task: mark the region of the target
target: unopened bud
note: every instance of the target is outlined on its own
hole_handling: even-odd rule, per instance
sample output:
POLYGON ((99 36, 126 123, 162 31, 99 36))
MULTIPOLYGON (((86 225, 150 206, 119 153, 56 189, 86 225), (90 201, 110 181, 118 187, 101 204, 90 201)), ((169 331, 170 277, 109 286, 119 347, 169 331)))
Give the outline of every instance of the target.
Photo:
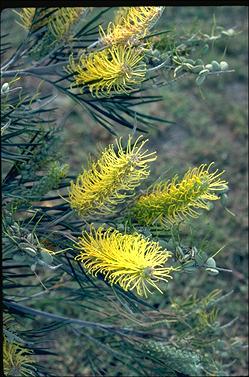
POLYGON ((5 94, 9 92, 9 84, 8 83, 4 83, 1 88, 1 94, 5 94))

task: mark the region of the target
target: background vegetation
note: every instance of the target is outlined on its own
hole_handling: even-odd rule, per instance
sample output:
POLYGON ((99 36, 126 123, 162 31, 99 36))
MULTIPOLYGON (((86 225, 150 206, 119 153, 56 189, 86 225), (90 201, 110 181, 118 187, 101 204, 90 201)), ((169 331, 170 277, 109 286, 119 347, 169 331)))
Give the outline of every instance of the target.
MULTIPOLYGON (((228 328, 229 336, 236 337, 242 342, 246 342, 248 331, 247 325, 248 291, 247 281, 248 271, 248 259, 247 240, 248 234, 247 167, 248 73, 248 30, 247 7, 236 6, 232 7, 210 7, 167 7, 160 22, 169 29, 174 36, 191 35, 195 29, 209 34, 216 25, 235 29, 238 33, 228 40, 224 39, 215 42, 212 49, 203 52, 206 61, 219 60, 226 60, 235 72, 219 77, 209 77, 201 87, 196 85, 193 76, 187 76, 158 89, 159 94, 164 95, 164 101, 150 105, 150 113, 175 122, 173 125, 160 125, 150 130, 150 145, 158 151, 158 161, 152 173, 151 181, 167 171, 172 177, 175 173, 182 174, 191 166, 214 161, 219 169, 226 169, 226 178, 229 182, 228 207, 231 213, 226 213, 220 203, 212 209, 212 216, 206 213, 196 221, 191 222, 191 235, 187 231, 183 242, 196 244, 198 239, 199 247, 207 247, 212 253, 224 245, 224 248, 216 258, 217 264, 233 271, 220 273, 218 277, 208 275, 204 273, 181 275, 177 284, 170 282, 168 286, 168 295, 161 297, 153 297, 154 303, 165 307, 173 300, 181 300, 196 292, 202 298, 214 289, 221 289, 223 293, 233 292, 223 306, 219 320, 226 323, 236 318, 235 322, 228 328)), ((96 142, 105 145, 113 141, 113 136, 94 122, 73 102, 68 97, 57 95, 56 102, 61 110, 58 121, 63 129, 64 139, 61 153, 70 167, 70 171, 77 173, 82 165, 86 165, 89 154, 97 155, 96 142)), ((66 334, 61 333, 54 342, 55 349, 60 349, 60 353, 68 356, 53 367, 63 375, 78 371, 77 347, 71 345, 71 338, 65 339, 66 334)), ((14 23, 15 15, 8 9, 2 13, 3 31, 11 26, 12 43, 17 45, 21 38, 20 27, 14 23)), ((229 367, 231 375, 247 375, 246 352, 242 351, 234 355, 235 362, 229 367)), ((25 81, 26 86, 34 87, 36 83, 35 79, 28 77, 25 81)), ((128 134, 125 129, 122 134, 128 134)))

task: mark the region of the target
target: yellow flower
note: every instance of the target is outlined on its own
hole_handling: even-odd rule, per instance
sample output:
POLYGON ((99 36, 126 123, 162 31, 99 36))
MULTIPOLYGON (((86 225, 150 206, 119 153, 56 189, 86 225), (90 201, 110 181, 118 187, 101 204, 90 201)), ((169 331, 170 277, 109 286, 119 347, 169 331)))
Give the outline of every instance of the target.
POLYGON ((107 44, 113 44, 129 42, 135 42, 140 38, 145 36, 158 19, 162 13, 164 7, 157 7, 150 6, 146 7, 132 7, 122 8, 118 11, 117 16, 114 23, 110 22, 105 32, 100 24, 99 29, 102 43, 107 44))
POLYGON ((3 361, 4 371, 6 376, 29 376, 34 375, 33 373, 34 367, 30 364, 34 363, 30 355, 31 351, 16 343, 9 342, 4 335, 3 342, 3 361))
MULTIPOLYGON (((38 8, 37 19, 38 23, 34 27, 34 29, 41 26, 48 26, 47 33, 54 36, 57 40, 61 39, 64 35, 68 33, 72 25, 74 25, 82 14, 87 8, 78 7, 78 8, 69 7, 69 8, 64 7, 60 8, 38 8)), ((30 30, 36 12, 36 8, 22 8, 20 12, 16 12, 21 19, 21 24, 25 29, 30 30)))
POLYGON ((68 36, 67 35, 71 28, 79 19, 83 12, 87 10, 87 8, 78 7, 74 8, 75 7, 68 7, 70 8, 64 7, 66 8, 58 8, 58 9, 51 17, 48 24, 48 31, 54 36, 56 40, 59 40, 63 37, 68 36))
POLYGON ((101 96, 110 96, 114 94, 127 94, 130 92, 135 90, 144 79, 147 72, 146 63, 142 61, 144 54, 143 50, 139 48, 133 48, 129 46, 121 45, 105 49, 101 51, 93 52, 86 57, 84 53, 80 56, 78 64, 76 63, 71 55, 68 67, 69 72, 73 72, 76 84, 80 86, 88 85, 90 92, 97 97, 101 96))
POLYGON ((213 163, 208 166, 204 163, 200 167, 196 167, 187 171, 182 180, 179 180, 177 174, 171 181, 161 182, 154 185, 148 193, 139 197, 132 210, 132 213, 139 223, 149 225, 156 223, 167 225, 178 223, 189 216, 194 218, 200 216, 196 209, 199 208, 209 210, 208 201, 214 201, 220 199, 216 192, 222 191, 227 189, 227 182, 219 177, 225 172, 216 170, 210 174, 209 170, 213 163))
POLYGON ((43 26, 47 25, 50 19, 49 14, 54 12, 57 8, 22 8, 20 12, 13 11, 17 13, 21 20, 21 23, 18 23, 27 30, 35 30, 43 26), (37 21, 32 27, 33 20, 36 13, 36 9, 38 10, 36 20, 37 21))
POLYGON ((143 151, 143 146, 148 140, 141 141, 142 136, 138 137, 132 146, 132 137, 129 136, 125 151, 122 147, 121 138, 116 141, 116 151, 113 144, 109 145, 102 153, 100 158, 95 162, 90 163, 90 167, 77 177, 76 182, 71 182, 71 187, 69 193, 69 200, 71 207, 77 211, 81 215, 106 214, 110 214, 114 211, 116 206, 124 201, 128 197, 132 195, 131 191, 135 189, 140 183, 144 179, 149 175, 149 163, 156 159, 155 152, 149 153, 147 149, 143 151))
POLYGON ((35 12, 35 8, 22 8, 20 13, 17 13, 19 16, 21 20, 21 24, 19 24, 25 28, 25 29, 29 30, 32 24, 33 19, 35 12))
POLYGON ((75 247, 81 252, 74 258, 82 263, 87 272, 96 277, 100 272, 111 285, 118 284, 126 291, 135 290, 138 295, 147 297, 147 293, 151 293, 148 287, 152 287, 163 293, 157 284, 161 281, 168 281, 167 278, 173 278, 169 275, 176 268, 164 266, 167 261, 172 255, 167 250, 163 250, 157 242, 150 241, 139 234, 123 234, 111 228, 105 229, 101 227, 96 230, 92 227, 89 233, 83 233, 75 247))
POLYGON ((51 49, 55 48, 57 44, 62 42, 69 43, 71 36, 71 31, 83 13, 87 11, 90 8, 75 8, 71 7, 69 8, 36 8, 26 8, 22 8, 21 12, 15 12, 21 17, 21 26, 32 32, 42 28, 42 33, 35 41, 30 52, 31 55, 34 60, 38 60, 44 57, 50 53, 51 49))

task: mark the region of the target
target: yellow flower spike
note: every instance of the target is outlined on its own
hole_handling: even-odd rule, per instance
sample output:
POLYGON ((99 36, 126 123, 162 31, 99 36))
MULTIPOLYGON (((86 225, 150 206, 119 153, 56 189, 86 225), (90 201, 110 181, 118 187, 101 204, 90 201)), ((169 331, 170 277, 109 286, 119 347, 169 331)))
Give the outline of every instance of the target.
POLYGON ((80 86, 88 85, 91 94, 97 97, 104 96, 108 97, 114 94, 127 94, 137 88, 145 78, 147 70, 146 63, 141 60, 144 58, 144 51, 140 48, 133 48, 129 46, 121 45, 105 49, 101 51, 93 52, 86 56, 84 52, 80 57, 78 63, 76 63, 71 55, 68 67, 69 72, 73 72, 76 84, 80 86))
POLYGON ((51 13, 54 14, 53 11, 54 11, 58 8, 39 8, 40 12, 40 21, 36 20, 39 21, 32 27, 32 23, 35 15, 36 9, 37 8, 22 8, 20 12, 13 11, 20 17, 21 21, 21 23, 17 23, 26 29, 27 30, 31 30, 31 26, 34 31, 35 30, 39 28, 39 27, 46 26, 51 18, 52 17, 48 15, 51 13))
POLYGON ((34 368, 31 364, 35 362, 30 355, 31 351, 16 343, 9 342, 4 335, 3 342, 3 359, 4 375, 9 376, 29 376, 33 375, 34 368))
POLYGON ((163 293, 157 284, 161 281, 168 282, 168 279, 172 279, 171 272, 177 269, 173 267, 166 267, 165 264, 171 256, 170 252, 162 249, 158 242, 148 240, 138 233, 130 234, 123 234, 112 228, 106 230, 102 227, 95 229, 91 227, 90 231, 83 233, 75 247, 80 251, 75 260, 82 262, 85 269, 90 275, 97 276, 100 272, 111 285, 118 284, 126 291, 130 291, 135 290, 138 295, 147 297, 148 293, 152 293, 149 288, 154 288, 163 293))
POLYGON ((79 7, 70 7, 68 8, 66 7, 62 8, 58 8, 58 9, 51 17, 48 24, 48 29, 50 33, 54 36, 56 40, 59 40, 67 35, 71 28, 79 19, 83 12, 84 12, 88 9, 87 8, 79 7))
POLYGON ((35 8, 23 8, 22 7, 21 12, 16 12, 19 16, 21 20, 21 23, 18 23, 22 26, 27 30, 29 30, 32 24, 33 18, 35 14, 35 8))
POLYGON ((209 210, 208 201, 214 201, 220 199, 216 192, 228 189, 227 182, 219 177, 225 172, 219 172, 216 169, 213 173, 209 172, 210 168, 214 163, 208 164, 203 164, 199 167, 189 169, 180 181, 177 175, 171 181, 156 183, 148 193, 139 197, 132 210, 132 213, 139 223, 147 225, 152 225, 156 223, 167 226, 178 223, 188 217, 196 218, 200 214, 195 210, 199 208, 209 210))
POLYGON ((132 192, 143 180, 147 178, 150 172, 148 164, 156 159, 156 152, 149 153, 147 149, 143 150, 144 144, 149 140, 141 140, 142 136, 139 136, 132 146, 132 137, 129 136, 126 148, 122 148, 122 138, 116 140, 116 149, 115 151, 113 143, 104 149, 99 159, 95 162, 91 162, 89 168, 77 177, 76 182, 71 182, 71 187, 69 193, 69 202, 72 208, 76 210, 78 214, 83 216, 97 214, 112 214, 118 204, 123 202, 128 197, 135 195, 132 192))
POLYGON ((121 8, 117 13, 116 18, 114 22, 110 22, 107 28, 106 33, 100 25, 99 30, 102 44, 110 45, 129 42, 130 43, 136 42, 139 38, 143 37, 148 34, 149 29, 155 24, 161 15, 164 8, 161 6, 157 7, 150 6, 146 7, 131 7, 121 8))
MULTIPOLYGON (((58 41, 67 36, 71 28, 79 19, 82 14, 87 11, 88 8, 78 7, 65 7, 61 8, 40 8, 40 16, 41 20, 37 22, 34 27, 34 30, 39 27, 43 26, 47 26, 46 36, 50 40, 54 39, 54 43, 58 41)), ((26 29, 30 31, 35 13, 36 8, 22 8, 21 12, 16 12, 21 19, 21 25, 26 29)))

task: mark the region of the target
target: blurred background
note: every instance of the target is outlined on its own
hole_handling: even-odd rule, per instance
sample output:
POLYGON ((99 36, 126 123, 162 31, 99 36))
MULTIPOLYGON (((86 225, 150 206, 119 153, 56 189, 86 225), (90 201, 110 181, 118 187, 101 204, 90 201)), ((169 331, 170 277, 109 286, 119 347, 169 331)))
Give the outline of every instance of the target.
MULTIPOLYGON (((176 35, 190 35, 195 29, 209 34, 215 23, 227 29, 232 28, 237 32, 233 38, 216 41, 206 54, 205 62, 226 60, 234 72, 225 74, 219 77, 209 77, 201 87, 197 86, 193 76, 188 76, 157 89, 150 93, 163 95, 164 101, 146 106, 145 112, 176 122, 172 125, 160 124, 149 131, 150 149, 157 150, 158 158, 151 172, 151 181, 162 175, 170 177, 177 173, 181 175, 190 167, 214 161, 218 169, 225 170, 225 177, 229 183, 227 210, 218 202, 210 212, 205 213, 197 220, 191 221, 191 232, 186 232, 185 241, 198 247, 204 247, 211 255, 223 246, 223 250, 217 255, 216 260, 218 266, 233 270, 232 273, 222 272, 217 276, 210 276, 203 272, 181 275, 178 281, 169 282, 169 295, 162 298, 167 301, 179 296, 184 297, 195 292, 200 296, 207 294, 216 288, 221 289, 223 293, 233 292, 222 309, 220 320, 225 323, 237 317, 232 327, 227 328, 231 335, 246 342, 247 336, 248 294, 248 181, 247 177, 248 171, 248 147, 247 143, 248 105, 248 8, 244 6, 209 6, 167 7, 160 22, 163 29, 173 30, 176 35)), ((104 146, 113 141, 115 137, 98 125, 71 100, 58 94, 55 100, 59 109, 57 113, 58 124, 62 126, 64 140, 62 146, 64 159, 70 166, 71 173, 76 173, 86 165, 89 155, 97 156, 99 143, 104 146)), ((7 30, 11 33, 13 46, 17 46, 24 32, 15 22, 16 16, 12 10, 7 9, 2 12, 2 33, 7 30)), ((235 364, 231 366, 231 375, 247 375, 247 362, 245 353, 241 352, 235 364)), ((121 127, 115 129, 119 135, 128 135, 128 130, 121 127)), ((34 78, 27 78, 25 85, 34 86, 34 78)), ((139 111, 145 111, 143 107, 139 111)))

